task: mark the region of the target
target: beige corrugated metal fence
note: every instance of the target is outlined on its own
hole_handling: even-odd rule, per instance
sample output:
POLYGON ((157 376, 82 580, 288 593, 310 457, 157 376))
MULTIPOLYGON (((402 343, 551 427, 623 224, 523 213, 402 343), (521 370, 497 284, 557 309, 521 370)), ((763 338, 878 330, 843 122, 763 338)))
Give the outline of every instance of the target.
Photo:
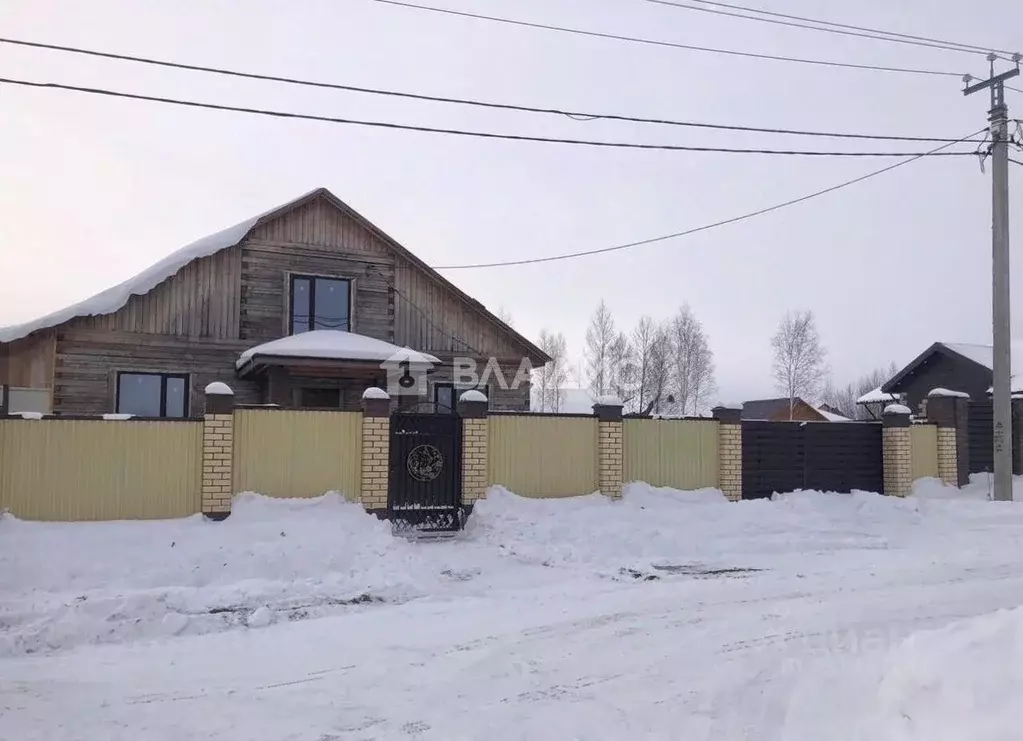
POLYGON ((939 476, 937 441, 937 425, 913 425, 911 429, 911 443, 912 461, 911 465, 912 479, 939 476))
POLYGON ((718 425, 715 421, 626 419, 624 423, 624 481, 642 481, 652 485, 688 490, 718 486, 718 425))
POLYGON ((43 420, 0 420, 0 508, 8 508, 16 516, 23 519, 61 521, 177 518, 200 511, 201 422, 124 421, 47 419, 43 420))
POLYGON ((492 415, 489 420, 489 453, 488 480, 490 484, 500 485, 521 496, 530 497, 560 497, 590 494, 598 489, 597 422, 595 418, 571 417, 555 415, 492 415))
POLYGON ((234 492, 252 491, 275 497, 315 497, 330 491, 340 491, 352 500, 358 500, 361 477, 362 413, 356 412, 269 410, 239 409, 234 414, 234 492))

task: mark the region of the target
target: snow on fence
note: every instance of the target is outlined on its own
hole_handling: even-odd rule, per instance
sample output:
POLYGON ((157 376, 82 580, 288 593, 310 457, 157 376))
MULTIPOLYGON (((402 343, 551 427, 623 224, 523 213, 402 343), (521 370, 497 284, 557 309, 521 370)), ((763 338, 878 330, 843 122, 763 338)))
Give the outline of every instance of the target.
POLYGON ((595 417, 558 415, 494 415, 489 417, 488 452, 488 483, 505 487, 523 497, 561 497, 589 494, 598 489, 598 466, 597 421, 595 417))
POLYGON ((937 478, 939 474, 937 437, 937 426, 932 424, 911 426, 911 447, 912 459, 911 463, 912 479, 932 477, 937 478))
POLYGON ((339 491, 351 500, 358 501, 360 495, 362 440, 362 412, 276 410, 272 409, 237 409, 234 414, 234 492, 252 491, 275 497, 316 497, 330 491, 339 491))
POLYGON ((200 512, 201 446, 201 423, 193 420, 171 421, 79 419, 0 419, 0 510, 7 509, 21 519, 63 521, 178 518, 200 512))
POLYGON ((641 481, 654 486, 688 490, 717 487, 719 483, 718 456, 719 430, 715 420, 672 420, 626 419, 624 423, 624 439, 623 472, 625 481, 641 481))

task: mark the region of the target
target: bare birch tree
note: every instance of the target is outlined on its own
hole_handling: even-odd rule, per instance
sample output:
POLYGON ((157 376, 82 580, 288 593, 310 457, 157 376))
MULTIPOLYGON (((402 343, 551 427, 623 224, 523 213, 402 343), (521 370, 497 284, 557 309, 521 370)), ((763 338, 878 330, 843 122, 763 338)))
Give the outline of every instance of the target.
POLYGON ((625 404, 629 404, 635 393, 636 387, 635 377, 636 373, 633 348, 629 339, 624 333, 619 332, 614 338, 610 347, 608 370, 609 381, 608 385, 610 393, 614 395, 625 404))
POLYGON ((585 350, 584 354, 589 382, 589 390, 592 396, 597 397, 611 393, 612 375, 613 346, 618 336, 613 318, 605 302, 601 300, 590 321, 585 338, 585 350))
POLYGON ((684 304, 670 323, 669 331, 671 376, 671 391, 675 398, 676 412, 681 415, 698 414, 705 408, 711 395, 715 391, 713 355, 701 324, 697 319, 688 305, 684 304))
POLYGON ((778 388, 789 400, 789 419, 792 419, 796 397, 814 397, 827 377, 828 369, 825 362, 826 352, 821 342, 812 311, 787 312, 771 341, 774 352, 773 374, 778 388))
POLYGON ((644 316, 639 321, 632 334, 632 340, 635 368, 635 391, 629 408, 633 411, 646 415, 660 412, 665 403, 670 375, 670 344, 667 330, 648 316, 644 316))
POLYGON ((538 390, 540 411, 558 413, 561 409, 563 393, 563 389, 569 377, 566 339, 562 333, 553 333, 543 329, 540 334, 539 341, 539 347, 552 359, 542 367, 534 370, 534 383, 538 390))
POLYGON ((821 393, 822 400, 829 405, 840 410, 843 415, 853 419, 874 419, 879 417, 880 408, 871 409, 857 403, 858 399, 865 394, 880 387, 898 373, 898 366, 892 362, 884 367, 879 367, 861 376, 852 382, 842 387, 836 387, 829 383, 825 385, 824 389, 821 393))

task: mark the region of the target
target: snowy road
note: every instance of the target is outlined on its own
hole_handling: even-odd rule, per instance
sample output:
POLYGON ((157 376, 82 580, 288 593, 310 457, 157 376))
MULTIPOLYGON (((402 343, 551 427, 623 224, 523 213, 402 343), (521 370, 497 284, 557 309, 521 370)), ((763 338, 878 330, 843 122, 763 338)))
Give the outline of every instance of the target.
POLYGON ((14 656, 0 661, 0 737, 6 741, 37 739, 244 739, 248 740, 405 739, 873 739, 1013 738, 1009 735, 961 735, 965 726, 933 719, 947 703, 926 672, 942 670, 939 655, 915 677, 932 692, 930 711, 905 678, 892 677, 885 664, 908 635, 1023 604, 1023 570, 1016 565, 1023 516, 1013 506, 978 502, 924 505, 883 500, 769 503, 736 515, 748 505, 658 508, 638 497, 632 514, 581 505, 573 519, 552 520, 547 509, 496 504, 488 528, 469 534, 464 542, 409 545, 420 567, 467 566, 445 585, 398 604, 354 605, 333 616, 145 641, 79 646, 45 655, 14 656), (601 545, 602 527, 647 524, 620 545, 601 545), (668 568, 707 561, 707 553, 717 554, 714 567, 668 568), (699 574, 730 566, 760 571, 699 574), (655 534, 667 529, 672 537, 657 545, 655 534))

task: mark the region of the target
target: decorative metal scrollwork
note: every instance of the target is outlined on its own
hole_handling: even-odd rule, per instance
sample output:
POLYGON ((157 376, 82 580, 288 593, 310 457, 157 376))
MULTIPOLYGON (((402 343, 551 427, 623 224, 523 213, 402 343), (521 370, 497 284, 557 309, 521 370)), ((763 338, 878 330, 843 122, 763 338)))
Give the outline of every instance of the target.
POLYGON ((434 480, 439 476, 443 468, 443 456, 440 450, 432 445, 422 444, 413 448, 408 454, 406 463, 409 474, 417 480, 425 482, 434 480))

